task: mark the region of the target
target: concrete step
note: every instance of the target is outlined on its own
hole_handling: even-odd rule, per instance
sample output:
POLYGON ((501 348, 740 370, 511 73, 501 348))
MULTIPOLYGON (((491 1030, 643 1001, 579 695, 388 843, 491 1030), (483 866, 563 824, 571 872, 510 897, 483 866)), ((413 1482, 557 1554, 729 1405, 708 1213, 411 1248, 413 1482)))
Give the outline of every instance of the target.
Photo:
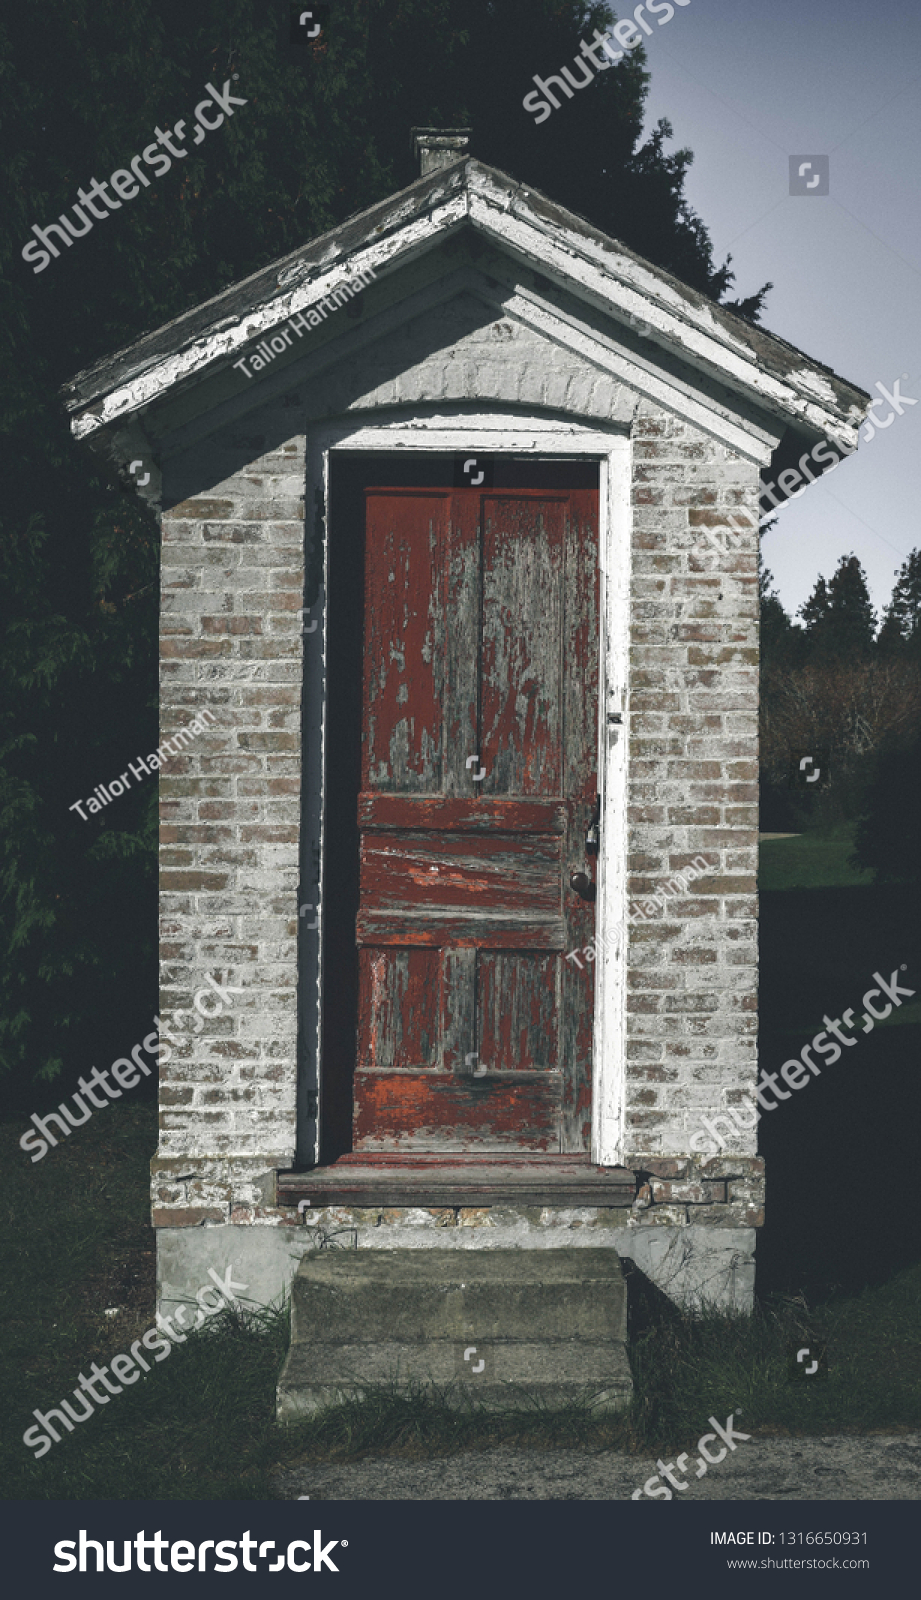
POLYGON ((555 1407, 578 1399, 600 1410, 616 1410, 629 1403, 633 1385, 626 1353, 626 1287, 616 1251, 607 1249, 484 1250, 432 1249, 316 1251, 303 1256, 293 1283, 291 1347, 278 1385, 278 1420, 289 1421, 361 1393, 368 1385, 438 1384, 452 1403, 474 1402, 487 1408, 534 1404, 555 1407))

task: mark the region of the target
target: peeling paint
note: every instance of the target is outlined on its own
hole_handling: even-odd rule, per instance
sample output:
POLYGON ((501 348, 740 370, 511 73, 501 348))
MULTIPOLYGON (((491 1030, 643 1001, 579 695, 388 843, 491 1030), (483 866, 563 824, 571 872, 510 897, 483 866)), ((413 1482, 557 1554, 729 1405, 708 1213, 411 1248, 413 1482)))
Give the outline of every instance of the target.
POLYGON ((343 273, 371 272, 375 278, 427 251, 468 222, 512 257, 539 261, 543 276, 639 331, 650 342, 683 354, 690 364, 788 420, 808 421, 823 431, 844 426, 847 408, 865 411, 869 397, 766 331, 751 327, 532 190, 477 162, 469 159, 439 173, 440 184, 429 177, 305 247, 293 262, 279 262, 71 380, 63 392, 76 438, 85 438, 236 356, 243 346, 285 319, 312 308, 329 293, 343 273))

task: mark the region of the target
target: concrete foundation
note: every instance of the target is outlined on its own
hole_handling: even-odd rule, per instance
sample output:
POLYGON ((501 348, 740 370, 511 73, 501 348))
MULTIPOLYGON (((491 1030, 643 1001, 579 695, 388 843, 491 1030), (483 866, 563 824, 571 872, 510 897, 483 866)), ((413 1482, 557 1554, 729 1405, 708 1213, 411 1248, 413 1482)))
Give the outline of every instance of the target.
POLYGON ((619 1257, 631 1259, 658 1288, 679 1305, 694 1307, 707 1302, 722 1310, 748 1311, 753 1304, 755 1228, 628 1224, 624 1211, 587 1208, 567 1211, 494 1211, 474 1224, 458 1220, 456 1213, 408 1212, 389 1222, 378 1212, 349 1212, 339 1209, 315 1213, 309 1225, 284 1227, 223 1224, 158 1229, 158 1308, 168 1315, 180 1304, 194 1302, 196 1291, 209 1282, 208 1269, 213 1266, 222 1278, 230 1266, 235 1280, 248 1286, 238 1294, 242 1304, 265 1305, 280 1302, 289 1292, 299 1264, 308 1253, 349 1250, 506 1250, 612 1249, 619 1257))

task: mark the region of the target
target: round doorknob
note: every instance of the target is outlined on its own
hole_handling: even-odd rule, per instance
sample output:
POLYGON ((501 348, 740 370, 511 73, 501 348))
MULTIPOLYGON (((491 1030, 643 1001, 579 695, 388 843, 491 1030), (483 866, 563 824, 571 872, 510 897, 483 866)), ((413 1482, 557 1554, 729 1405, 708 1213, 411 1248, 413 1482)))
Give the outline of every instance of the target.
POLYGON ((572 871, 570 878, 570 886, 582 899, 594 901, 596 892, 595 884, 585 872, 579 871, 572 871))

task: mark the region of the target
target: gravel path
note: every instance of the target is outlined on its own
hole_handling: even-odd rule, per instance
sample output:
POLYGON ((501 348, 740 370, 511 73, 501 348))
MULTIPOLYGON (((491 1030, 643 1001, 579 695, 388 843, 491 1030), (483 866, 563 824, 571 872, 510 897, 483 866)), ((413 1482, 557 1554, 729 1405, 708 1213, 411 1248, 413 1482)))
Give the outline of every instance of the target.
MULTIPOLYGON (((315 1464, 296 1467, 277 1476, 273 1486, 278 1499, 345 1500, 566 1500, 627 1499, 657 1471, 655 1461, 608 1451, 593 1453, 574 1450, 539 1451, 502 1447, 482 1452, 468 1452, 422 1461, 375 1457, 348 1464, 315 1464)), ((698 1480, 693 1475, 681 1498, 689 1500, 921 1500, 921 1432, 896 1435, 836 1436, 821 1438, 752 1438, 698 1480)))

